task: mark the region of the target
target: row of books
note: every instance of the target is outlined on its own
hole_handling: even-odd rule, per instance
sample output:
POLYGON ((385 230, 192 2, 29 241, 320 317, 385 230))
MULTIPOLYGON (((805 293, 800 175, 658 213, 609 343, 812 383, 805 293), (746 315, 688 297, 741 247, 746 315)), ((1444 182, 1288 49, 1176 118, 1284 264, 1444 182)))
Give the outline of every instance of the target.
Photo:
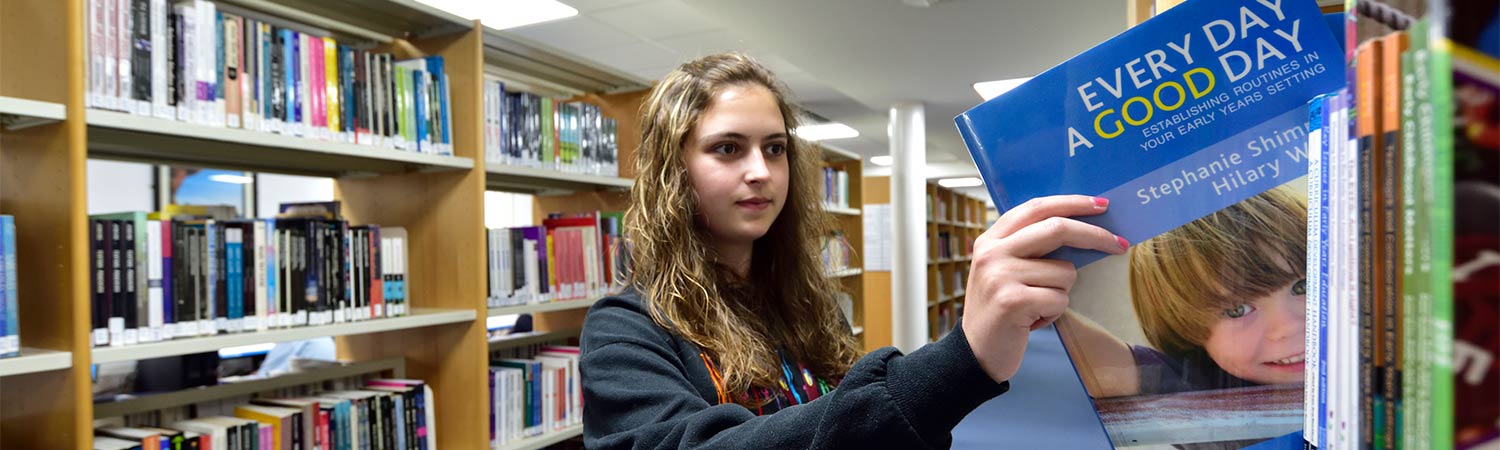
POLYGON ((1425 18, 1409 29, 1359 44, 1354 53, 1352 87, 1312 100, 1308 122, 1309 170, 1307 321, 1308 325, 1306 387, 1306 442, 1318 448, 1477 448, 1500 443, 1500 411, 1494 409, 1500 339, 1496 339, 1496 301, 1500 294, 1500 218, 1495 215, 1500 196, 1500 58, 1448 40, 1425 18))
POLYGON ((351 226, 343 220, 308 217, 268 219, 217 220, 211 217, 165 213, 128 212, 90 216, 90 251, 92 338, 94 346, 119 346, 177 338, 344 322, 407 315, 405 230, 399 227, 351 226))
POLYGON ((0 296, 0 358, 18 356, 20 352, 19 331, 18 276, 15 221, 12 215, 0 215, 0 259, 0 296))
POLYGON ((423 381, 406 379, 375 379, 356 389, 320 391, 304 396, 262 397, 235 404, 211 405, 189 408, 196 411, 168 410, 147 414, 141 418, 110 418, 95 424, 94 448, 100 450, 154 450, 158 449, 227 450, 435 450, 437 438, 433 389, 423 381))
POLYGON ((491 439, 492 447, 558 430, 582 423, 583 398, 579 365, 579 348, 574 346, 544 346, 532 357, 527 359, 503 358, 493 360, 489 369, 491 398, 490 407, 491 439))
POLYGON ((941 260, 946 260, 965 257, 968 255, 972 241, 968 241, 948 231, 939 231, 931 243, 934 258, 941 260))
POLYGON ((393 54, 367 51, 342 44, 306 26, 284 26, 289 22, 202 0, 87 0, 88 107, 212 126, 234 128, 444 155, 452 155, 450 88, 442 56, 397 60, 393 54))
POLYGON ((821 251, 821 259, 825 272, 831 273, 846 270, 852 268, 854 264, 854 255, 852 247, 843 231, 835 231, 830 235, 822 238, 821 251))
POLYGON ((566 217, 557 216, 543 220, 542 226, 487 229, 489 295, 487 299, 488 307, 498 307, 600 297, 622 284, 621 256, 623 213, 594 212, 566 217))
POLYGON ((617 123, 613 118, 604 117, 599 107, 583 102, 565 102, 525 92, 506 92, 502 81, 487 77, 484 83, 485 159, 489 163, 612 177, 618 176, 618 149, 617 123))
POLYGON ((962 303, 955 303, 950 307, 939 307, 934 318, 934 327, 931 332, 933 341, 939 340, 951 333, 957 326, 961 320, 963 307, 962 303))
POLYGON ((929 191, 926 197, 927 201, 926 205, 927 221, 948 220, 951 218, 949 210, 951 206, 948 201, 941 195, 937 195, 929 191))
POLYGON ((831 167, 825 167, 822 169, 824 182, 823 191, 823 203, 829 206, 843 208, 850 208, 849 183, 848 171, 831 167))

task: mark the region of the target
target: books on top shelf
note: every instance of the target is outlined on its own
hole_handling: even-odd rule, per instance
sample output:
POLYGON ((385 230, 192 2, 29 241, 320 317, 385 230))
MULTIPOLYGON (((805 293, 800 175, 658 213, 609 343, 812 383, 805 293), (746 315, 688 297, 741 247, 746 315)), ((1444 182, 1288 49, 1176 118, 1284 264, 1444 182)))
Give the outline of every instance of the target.
POLYGON ((119 346, 177 338, 334 323, 405 315, 409 312, 405 284, 406 240, 404 228, 371 225, 351 226, 336 215, 288 215, 274 219, 234 219, 206 213, 208 208, 172 205, 164 211, 90 215, 89 223, 91 288, 92 341, 95 346, 119 346))
POLYGON ((849 179, 848 172, 844 170, 831 167, 823 167, 823 174, 824 181, 823 192, 823 203, 828 206, 840 208, 850 208, 849 199, 849 179))
POLYGON ((623 212, 595 212, 564 217, 555 214, 537 226, 491 229, 487 231, 489 295, 487 301, 489 308, 601 297, 623 286, 626 263, 622 258, 623 212))
POLYGON ((497 447, 513 441, 557 431, 582 423, 583 398, 579 365, 580 349, 574 346, 543 346, 530 358, 501 358, 493 360, 489 369, 491 398, 490 402, 491 446, 497 447))
POLYGON ((16 229, 14 216, 8 215, 0 215, 0 259, 0 285, 0 358, 20 356, 19 327, 18 282, 19 284, 16 240, 16 229))
MULTIPOLYGON (((1225 393, 1209 414, 1193 413, 1202 420, 1191 436, 1162 429, 1149 431, 1158 444, 1210 444, 1223 448, 1244 448, 1270 439, 1302 446, 1301 404, 1289 412, 1254 396, 1233 396, 1229 388, 1304 382, 1304 297, 1306 252, 1308 100, 1344 86, 1343 53, 1315 1, 1186 1, 1045 72, 1013 90, 970 109, 954 119, 999 212, 1003 213, 1035 197, 1063 194, 1087 195, 1109 200, 1105 214, 1076 218, 1113 232, 1133 246, 1122 256, 1064 246, 1046 257, 1071 261, 1079 269, 1068 312, 1057 322, 1057 330, 1089 395, 1097 399, 1205 391, 1225 393)), ((1117 444, 1139 444, 1135 431, 1102 424, 1117 444)))
POLYGON ((442 155, 453 155, 449 80, 441 55, 397 61, 393 54, 367 51, 332 39, 316 29, 202 0, 87 0, 87 107, 216 127, 224 127, 442 155))
POLYGON ((184 407, 139 413, 96 421, 94 432, 95 448, 146 449, 170 448, 175 449, 253 450, 270 449, 348 449, 371 448, 435 450, 436 446, 435 398, 430 386, 419 380, 397 379, 377 379, 366 382, 343 380, 328 383, 328 390, 319 385, 298 386, 244 398, 206 402, 184 407))
POLYGON ((503 81, 486 77, 484 90, 485 159, 487 163, 527 167, 564 172, 613 177, 618 177, 618 148, 617 121, 604 116, 598 106, 582 102, 565 102, 525 92, 506 92, 503 81))

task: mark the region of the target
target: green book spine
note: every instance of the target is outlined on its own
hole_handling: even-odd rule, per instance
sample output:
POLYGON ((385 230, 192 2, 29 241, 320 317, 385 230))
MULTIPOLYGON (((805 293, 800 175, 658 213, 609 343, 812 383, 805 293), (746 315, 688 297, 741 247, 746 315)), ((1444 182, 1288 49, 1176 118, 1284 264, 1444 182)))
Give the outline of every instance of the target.
POLYGON ((1406 399, 1416 392, 1414 370, 1417 366, 1416 359, 1420 352, 1412 351, 1417 348, 1416 301, 1418 283, 1416 257, 1417 238, 1416 232, 1418 217, 1427 217, 1417 213, 1420 184, 1417 180, 1419 160, 1415 106, 1415 78, 1413 52, 1410 48, 1401 55, 1402 97, 1401 106, 1402 150, 1401 208, 1402 246, 1401 274, 1402 278, 1401 331, 1401 358, 1402 376, 1400 380, 1403 396, 1396 405, 1397 448, 1415 448, 1415 435, 1412 431, 1412 422, 1405 418, 1406 410, 1413 404, 1406 399))
POLYGON ((1432 254, 1431 348, 1433 363, 1431 368, 1432 386, 1432 414, 1431 449, 1448 449, 1454 446, 1454 380, 1452 354, 1454 341, 1453 322, 1453 281, 1452 277, 1454 217, 1453 207, 1454 185, 1452 77, 1450 44, 1445 38, 1430 38, 1431 55, 1427 65, 1431 79, 1430 103, 1434 113, 1433 120, 1434 145, 1432 156, 1433 178, 1429 186, 1433 191, 1430 238, 1432 254))

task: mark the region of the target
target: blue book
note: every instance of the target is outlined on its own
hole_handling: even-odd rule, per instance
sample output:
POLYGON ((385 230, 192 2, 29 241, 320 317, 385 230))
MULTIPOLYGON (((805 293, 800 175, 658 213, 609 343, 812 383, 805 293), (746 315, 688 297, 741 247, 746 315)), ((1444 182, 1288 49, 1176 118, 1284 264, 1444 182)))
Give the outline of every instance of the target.
POLYGON ((427 69, 432 75, 438 86, 436 92, 439 97, 437 103, 441 109, 437 112, 441 129, 436 132, 441 134, 439 139, 442 145, 439 150, 441 154, 452 155, 451 124, 451 114, 449 84, 445 69, 443 57, 439 56, 430 56, 425 58, 427 63, 427 69))
POLYGON ((266 296, 268 310, 264 312, 270 322, 267 327, 276 327, 281 324, 275 320, 280 319, 279 315, 290 312, 281 309, 280 292, 277 281, 277 262, 280 256, 276 247, 278 242, 275 219, 262 219, 264 223, 265 235, 266 258, 264 262, 266 274, 266 296))
POLYGON ((173 258, 174 239, 180 237, 173 234, 174 227, 172 220, 168 218, 160 221, 162 229, 161 233, 163 245, 161 252, 162 256, 162 279, 161 277, 163 321, 165 329, 163 338, 170 338, 175 336, 176 324, 176 315, 174 291, 174 284, 173 258))
POLYGON ((234 224, 227 224, 225 231, 225 263, 226 291, 229 309, 227 315, 231 323, 239 323, 244 317, 244 300, 243 245, 244 241, 243 230, 234 224))
POLYGON ((1076 218, 1122 237, 1130 250, 1122 256, 1064 246, 1045 257, 1068 261, 1079 269, 1067 313, 1056 322, 1059 336, 1074 362, 1079 381, 1102 411, 1101 426, 1119 443, 1176 445, 1215 442, 1238 449, 1301 431, 1306 350, 1307 179, 1309 100, 1344 86, 1344 58, 1329 22, 1313 0, 1189 0, 954 118, 998 211, 1002 214, 1034 198, 1075 193, 1108 200, 1105 214, 1076 218), (1162 401, 1146 407, 1142 395, 1162 401))
POLYGON ((3 252, 4 272, 0 280, 0 286, 3 286, 4 300, 0 305, 3 311, 3 325, 0 325, 0 335, 4 338, 3 356, 15 356, 19 354, 18 289, 15 225, 14 217, 10 215, 0 215, 0 248, 3 252))

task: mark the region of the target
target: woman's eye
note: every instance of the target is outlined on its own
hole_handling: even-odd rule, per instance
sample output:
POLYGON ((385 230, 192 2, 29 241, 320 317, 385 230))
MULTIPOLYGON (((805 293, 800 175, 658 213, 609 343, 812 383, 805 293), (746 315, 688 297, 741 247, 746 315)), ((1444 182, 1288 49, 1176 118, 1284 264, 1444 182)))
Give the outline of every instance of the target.
POLYGON ((1294 295, 1306 295, 1306 279, 1300 279, 1294 283, 1291 287, 1291 293, 1294 295))
POLYGON ((1256 309, 1251 305, 1247 303, 1245 304, 1240 304, 1228 309, 1224 310, 1223 314, 1228 318, 1235 319, 1245 316, 1254 311, 1256 309))
POLYGON ((738 149, 736 145, 732 143, 725 143, 719 144, 711 148, 711 152, 712 151, 719 154, 727 155, 734 154, 738 149))
POLYGON ((782 155, 786 153, 786 146, 783 144, 770 144, 766 146, 766 152, 771 155, 777 156, 782 155))

